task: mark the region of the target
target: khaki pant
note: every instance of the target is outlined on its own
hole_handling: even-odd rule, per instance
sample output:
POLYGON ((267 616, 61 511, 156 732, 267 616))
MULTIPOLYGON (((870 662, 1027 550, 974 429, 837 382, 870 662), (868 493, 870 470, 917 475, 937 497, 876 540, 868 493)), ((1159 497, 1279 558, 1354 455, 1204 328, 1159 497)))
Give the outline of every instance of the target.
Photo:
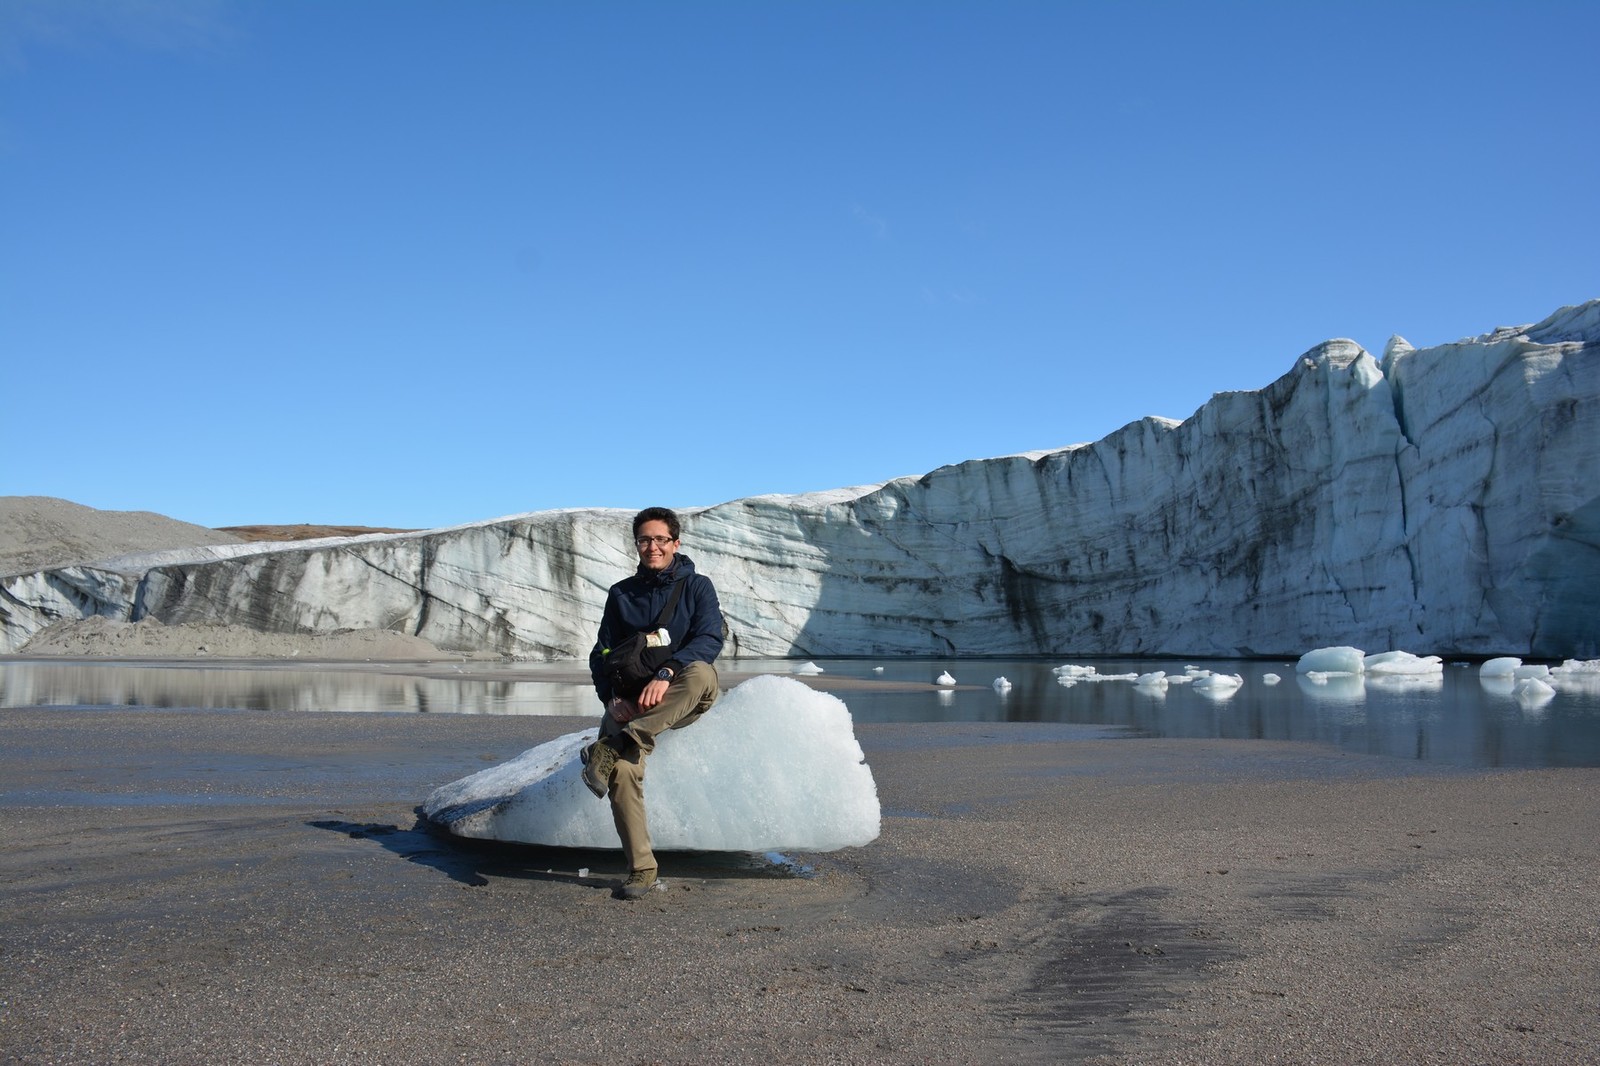
POLYGON ((720 695, 716 670, 710 663, 692 662, 673 678, 661 703, 626 723, 619 723, 609 714, 603 715, 600 732, 603 737, 621 737, 633 743, 623 743, 609 783, 608 793, 615 825, 632 871, 656 868, 644 807, 643 788, 646 756, 654 750, 657 735, 667 730, 688 726, 713 705, 720 695))

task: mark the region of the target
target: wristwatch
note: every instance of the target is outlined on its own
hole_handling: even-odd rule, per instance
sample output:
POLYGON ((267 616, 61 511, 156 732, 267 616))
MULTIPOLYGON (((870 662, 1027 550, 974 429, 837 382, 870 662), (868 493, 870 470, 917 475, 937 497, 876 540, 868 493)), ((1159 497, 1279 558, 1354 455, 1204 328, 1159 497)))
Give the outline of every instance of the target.
POLYGON ((674 676, 672 670, 666 667, 661 667, 656 674, 656 679, 670 682, 674 676))

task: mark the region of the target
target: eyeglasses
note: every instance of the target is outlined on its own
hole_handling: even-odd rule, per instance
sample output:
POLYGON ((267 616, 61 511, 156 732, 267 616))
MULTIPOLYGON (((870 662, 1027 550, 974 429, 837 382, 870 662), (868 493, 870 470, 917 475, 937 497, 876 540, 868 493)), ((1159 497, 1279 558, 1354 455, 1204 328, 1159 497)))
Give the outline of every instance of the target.
POLYGON ((664 536, 640 536, 635 538, 635 544, 640 549, 644 549, 653 545, 657 547, 664 547, 673 542, 675 538, 664 536))

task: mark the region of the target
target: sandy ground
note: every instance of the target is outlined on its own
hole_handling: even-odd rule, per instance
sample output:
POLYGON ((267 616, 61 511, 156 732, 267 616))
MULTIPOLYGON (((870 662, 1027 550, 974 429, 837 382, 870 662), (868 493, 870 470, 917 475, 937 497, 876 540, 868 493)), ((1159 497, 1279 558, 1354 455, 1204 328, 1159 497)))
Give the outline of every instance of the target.
POLYGON ((1592 1063, 1600 1046, 1600 770, 1460 772, 1288 743, 1089 739, 1074 727, 1009 723, 860 726, 884 806, 883 836, 867 848, 790 858, 811 868, 803 878, 743 856, 663 855, 665 889, 636 904, 613 900, 617 855, 449 841, 419 827, 414 808, 432 788, 591 721, 473 716, 17 708, 0 712, 0 1061, 11 1063, 815 1063, 1592 1063))
POLYGON ((96 616, 78 620, 56 622, 35 634, 18 654, 72 658, 95 657, 134 659, 187 658, 237 659, 398 660, 450 660, 498 658, 492 655, 463 656, 445 653, 423 638, 390 631, 349 629, 317 634, 266 633, 237 625, 197 624, 165 625, 150 617, 133 624, 96 616))

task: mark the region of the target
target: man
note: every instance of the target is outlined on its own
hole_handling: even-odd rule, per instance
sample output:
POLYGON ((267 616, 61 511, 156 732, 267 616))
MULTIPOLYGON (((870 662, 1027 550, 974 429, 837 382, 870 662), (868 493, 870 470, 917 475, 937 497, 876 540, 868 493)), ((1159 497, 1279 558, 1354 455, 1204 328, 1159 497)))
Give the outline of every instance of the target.
POLYGON ((657 864, 651 846, 643 799, 644 762, 662 731, 692 725, 720 696, 714 661, 723 646, 723 619, 714 586, 679 549, 680 523, 675 512, 654 506, 636 514, 632 526, 640 563, 634 575, 610 587, 590 661, 591 673, 599 699, 606 706, 597 740, 582 752, 585 784, 598 796, 609 795, 614 821, 631 870, 618 895, 624 899, 639 899, 657 882, 657 864), (653 632, 663 611, 679 585, 682 590, 664 627, 670 635, 670 657, 638 694, 615 692, 605 670, 606 656, 631 634, 653 632))

